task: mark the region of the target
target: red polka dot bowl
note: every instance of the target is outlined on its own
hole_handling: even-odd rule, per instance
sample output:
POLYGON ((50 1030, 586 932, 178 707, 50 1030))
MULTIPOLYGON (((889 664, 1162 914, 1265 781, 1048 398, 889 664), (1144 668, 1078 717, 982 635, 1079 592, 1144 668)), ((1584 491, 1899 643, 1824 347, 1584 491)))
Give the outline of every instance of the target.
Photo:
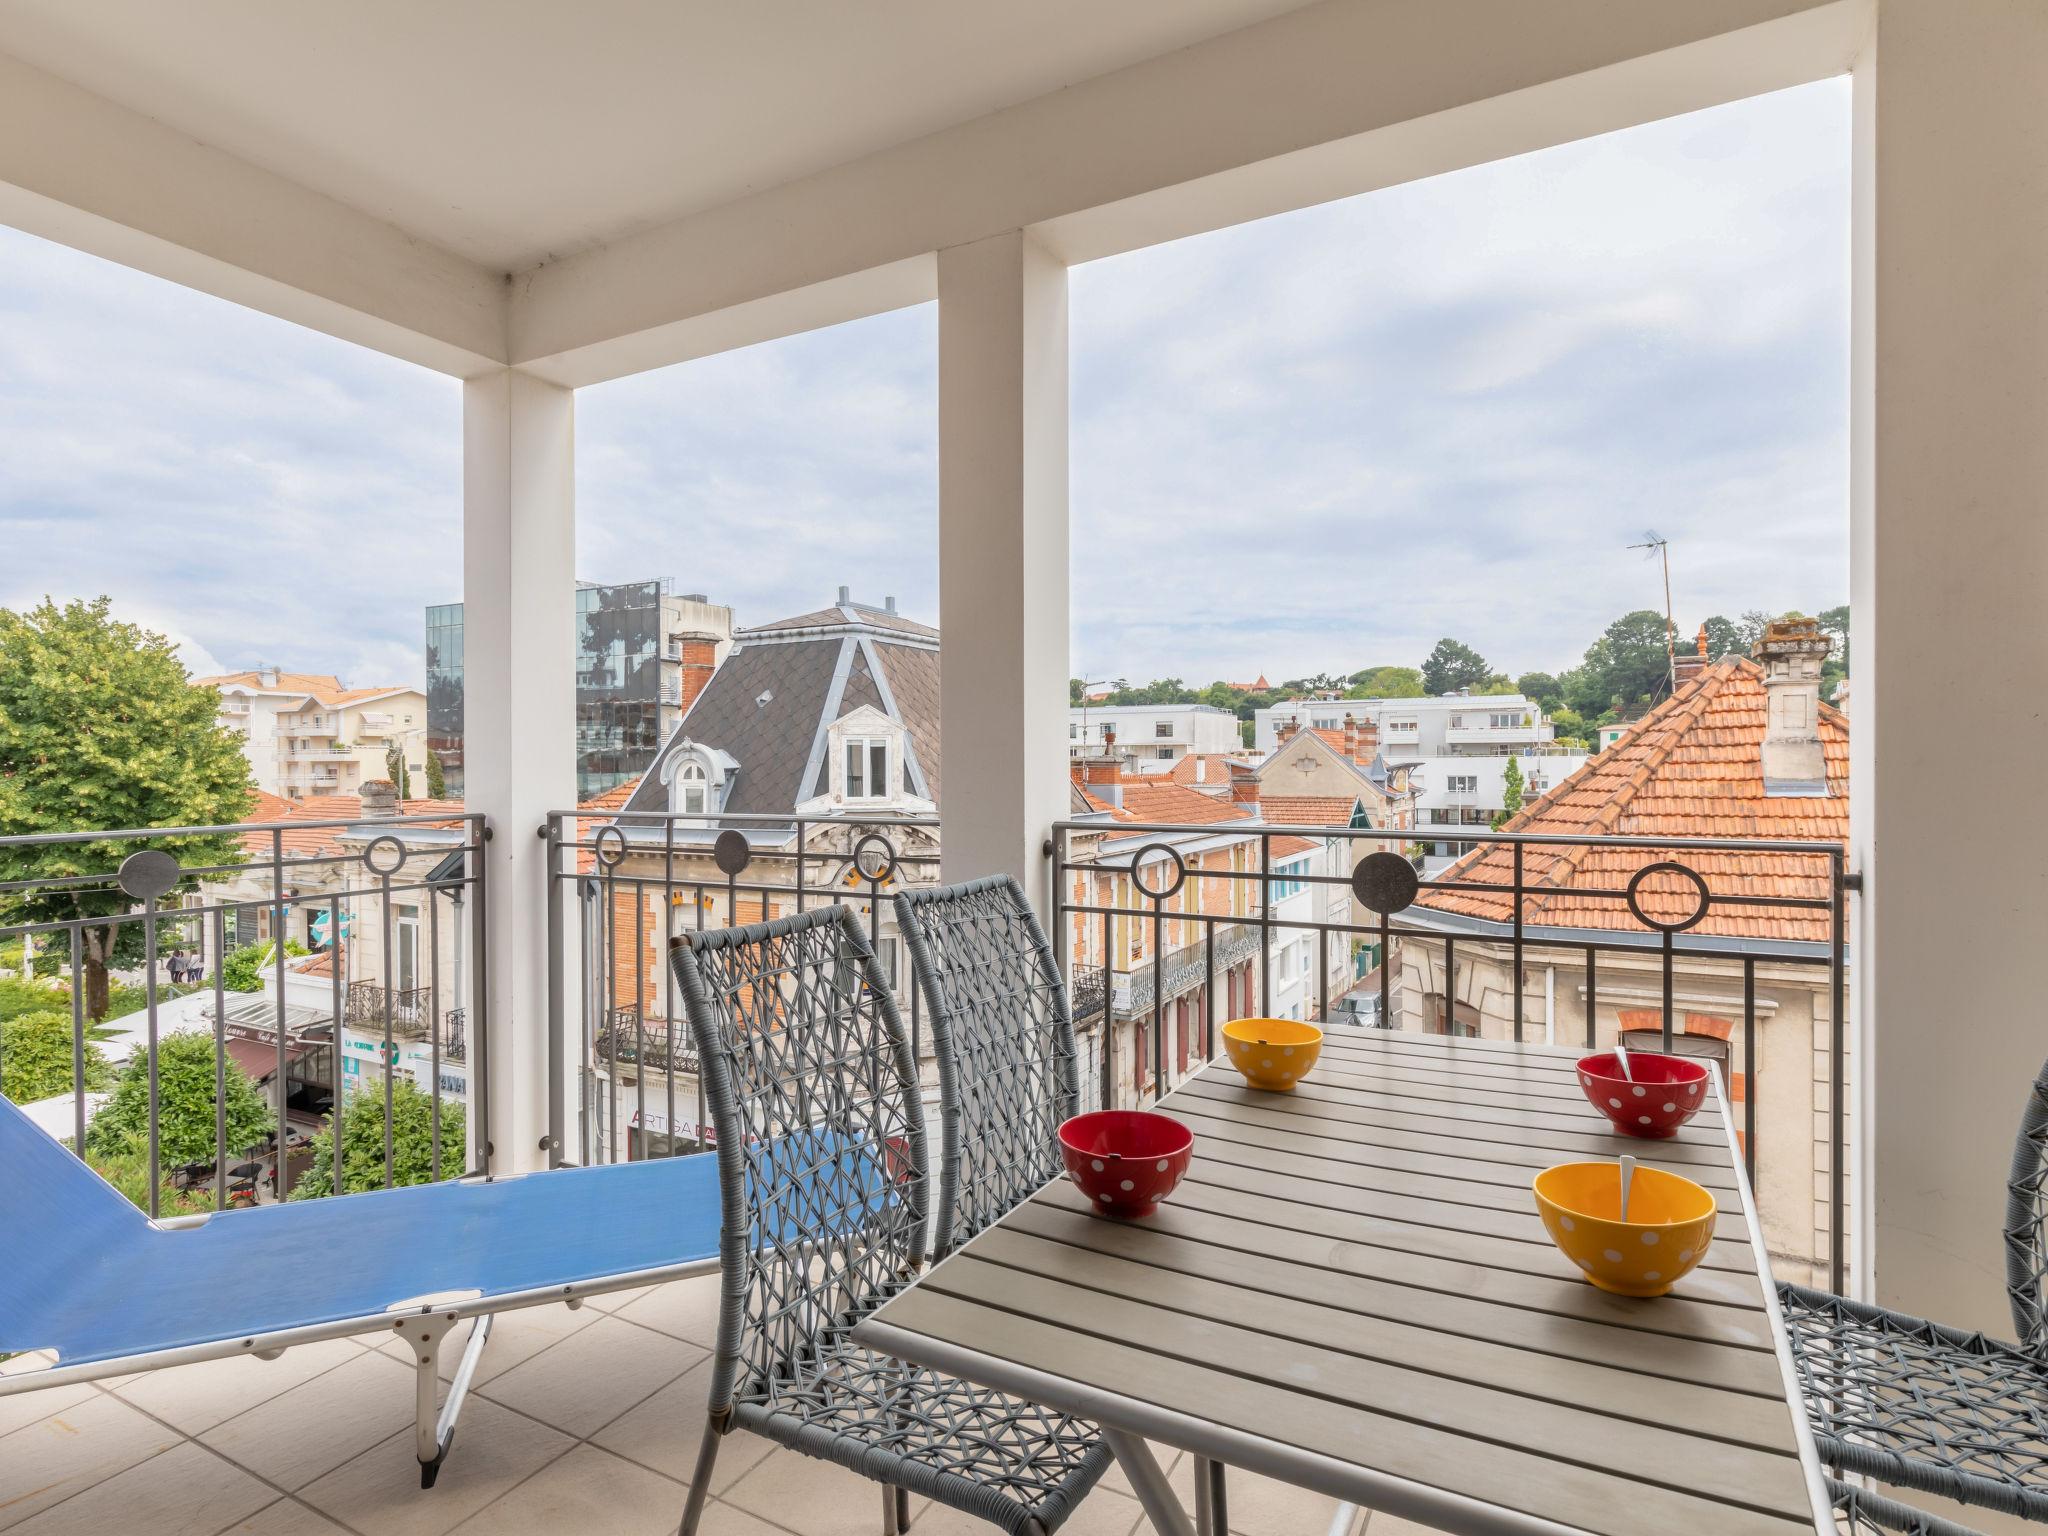
POLYGON ((1068 1176, 1100 1213, 1129 1219, 1149 1215, 1177 1186, 1191 1162, 1193 1133, 1179 1121, 1155 1112, 1112 1110, 1079 1115, 1064 1122, 1058 1132, 1068 1176))
POLYGON ((1708 1064, 1696 1058, 1630 1050, 1627 1055, 1630 1076, 1625 1078, 1613 1051, 1584 1056, 1577 1064, 1577 1078, 1587 1100, 1608 1117, 1622 1134, 1645 1139, 1667 1139, 1692 1118, 1705 1101, 1708 1064))

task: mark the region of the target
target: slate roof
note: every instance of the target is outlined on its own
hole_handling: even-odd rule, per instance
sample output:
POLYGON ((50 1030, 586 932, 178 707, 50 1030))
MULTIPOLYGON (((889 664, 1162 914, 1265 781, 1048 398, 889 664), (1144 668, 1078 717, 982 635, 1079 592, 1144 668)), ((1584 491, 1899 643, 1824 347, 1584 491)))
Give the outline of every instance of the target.
POLYGON ((799 803, 823 792, 829 770, 820 751, 827 725, 865 704, 906 724, 912 751, 928 797, 938 800, 940 772, 938 704, 939 660, 936 629, 880 610, 850 603, 736 632, 734 646, 625 801, 625 809, 660 812, 668 810, 668 791, 661 781, 661 768, 683 741, 723 751, 739 764, 720 810, 724 814, 789 815, 799 803))
MULTIPOLYGON (((1768 701, 1762 668, 1746 657, 1714 662, 1635 724, 1618 741, 1504 825, 1503 831, 1594 836, 1808 840, 1845 844, 1848 830, 1848 718, 1824 703, 1818 715, 1829 792, 1824 798, 1767 796, 1760 763, 1768 701)), ((1623 890, 1636 871, 1665 857, 1698 871, 1714 895, 1828 898, 1829 869, 1823 858, 1797 854, 1530 845, 1524 847, 1525 925, 1642 932, 1623 903, 1587 893, 1623 890)), ((1812 943, 1828 942, 1831 922, 1825 909, 1714 906, 1689 935, 1812 943)), ((1507 924, 1513 922, 1512 896, 1484 891, 1425 891, 1415 906, 1507 924)), ((1512 851, 1506 844, 1477 849, 1445 870, 1442 880, 1507 886, 1512 884, 1512 851)), ((1691 912, 1697 898, 1674 877, 1645 883, 1642 905, 1654 916, 1674 918, 1691 912)))

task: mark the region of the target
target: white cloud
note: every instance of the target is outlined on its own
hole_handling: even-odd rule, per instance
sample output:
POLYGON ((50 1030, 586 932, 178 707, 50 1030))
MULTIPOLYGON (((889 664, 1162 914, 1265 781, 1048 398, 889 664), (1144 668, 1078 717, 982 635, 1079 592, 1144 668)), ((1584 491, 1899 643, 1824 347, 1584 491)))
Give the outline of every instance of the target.
MULTIPOLYGON (((1622 547, 1652 525, 1672 539, 1680 623, 1749 607, 1822 606, 1846 595, 1847 88, 1832 81, 1088 265, 1072 274, 1074 669, 1202 680, 1414 660, 1449 632, 1513 670, 1567 665, 1611 617, 1660 599, 1654 572, 1622 547)), ((418 681, 423 606, 460 595, 460 397, 452 381, 30 238, 0 230, 0 604, 103 592, 224 669, 264 661, 341 673, 354 682, 418 681)), ((823 604, 839 585, 936 615, 936 311, 925 306, 595 387, 578 396, 578 575, 607 581, 670 575, 757 622, 823 604)))

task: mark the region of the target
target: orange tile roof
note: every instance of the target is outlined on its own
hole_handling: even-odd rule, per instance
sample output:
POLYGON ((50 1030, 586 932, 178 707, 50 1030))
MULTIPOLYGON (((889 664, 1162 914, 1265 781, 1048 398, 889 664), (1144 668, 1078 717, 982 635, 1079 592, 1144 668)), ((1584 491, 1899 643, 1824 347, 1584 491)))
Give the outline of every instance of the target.
POLYGON ((628 780, 578 803, 576 810, 580 813, 598 813, 622 809, 638 787, 638 780, 628 780))
MULTIPOLYGON (((1822 841, 1844 845, 1848 829, 1848 717, 1822 704, 1819 721, 1829 793, 1824 797, 1770 797, 1765 794, 1761 764, 1767 698, 1762 669, 1746 657, 1715 662, 1644 717, 1614 744, 1505 824, 1503 831, 1569 835, 1822 841)), ((1525 924, 1643 932, 1622 902, 1588 893, 1621 891, 1642 867, 1668 857, 1698 872, 1715 897, 1742 895, 1825 899, 1830 895, 1829 864, 1815 855, 1528 845, 1524 846, 1525 924)), ((1779 941, 1826 942, 1831 932, 1825 909, 1714 905, 1691 934, 1779 941)), ((1426 891, 1416 905, 1506 924, 1513 923, 1513 900, 1507 893, 1426 891)), ((1446 869, 1443 880, 1509 886, 1513 878, 1510 846, 1483 846, 1446 869)), ((1674 918, 1691 912, 1697 898, 1672 876, 1645 884, 1641 901, 1653 915, 1674 918)))
POLYGON ((1356 797, 1310 796, 1281 796, 1268 794, 1262 797, 1263 820, 1276 825, 1329 826, 1348 826, 1356 805, 1356 797))
POLYGON ((1203 784, 1218 787, 1227 787, 1230 781, 1230 765, 1239 759, 1230 754, 1214 753, 1209 754, 1189 753, 1175 761, 1168 776, 1173 782, 1185 785, 1203 784))
POLYGON ((1219 799, 1167 779, 1135 780, 1126 778, 1122 786, 1123 809, 1133 821, 1184 824, 1207 824, 1250 819, 1248 809, 1225 799, 1219 799))
POLYGON ((1283 836, 1271 839, 1270 856, 1277 858, 1315 849, 1319 845, 1315 840, 1296 836, 1283 836))
POLYGON ((1072 785, 1073 794, 1087 812, 1114 812, 1115 808, 1111 803, 1093 794, 1084 786, 1075 781, 1072 785))
POLYGON ((1376 729, 1366 722, 1354 731, 1357 746, 1365 753, 1363 757, 1355 757, 1346 753, 1344 735, 1342 728, 1312 727, 1309 733, 1321 739, 1335 751, 1339 758, 1347 762, 1369 766, 1378 748, 1376 729))
MULTIPOLYGON (((340 827, 290 826, 292 822, 355 820, 361 817, 361 796, 354 794, 311 796, 297 802, 281 802, 274 796, 261 797, 256 808, 243 818, 243 825, 266 828, 242 833, 242 843, 252 858, 268 857, 274 843, 266 824, 287 824, 276 841, 287 857, 329 857, 343 852, 340 827), (274 809, 278 803, 288 808, 280 813, 274 809)), ((399 802, 398 813, 407 817, 445 813, 458 816, 464 809, 460 800, 413 799, 399 802)), ((456 825, 451 823, 410 823, 415 827, 456 825)))
POLYGON ((261 671, 247 670, 241 672, 193 678, 192 685, 213 687, 240 686, 275 693, 293 693, 310 695, 325 705, 342 705, 380 696, 420 690, 397 684, 363 688, 345 688, 335 675, 278 672, 276 684, 265 683, 261 671))

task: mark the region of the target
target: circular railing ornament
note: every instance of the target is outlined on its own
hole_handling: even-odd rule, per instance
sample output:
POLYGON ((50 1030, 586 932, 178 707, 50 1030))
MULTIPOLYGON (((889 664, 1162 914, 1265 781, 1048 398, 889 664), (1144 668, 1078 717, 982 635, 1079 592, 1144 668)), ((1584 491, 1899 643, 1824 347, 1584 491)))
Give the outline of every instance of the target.
POLYGON ((622 829, 615 824, 607 824, 594 834, 592 840, 593 859, 608 872, 622 862, 626 852, 627 843, 622 829))
POLYGON ((862 880, 873 886, 895 878, 899 861, 897 850, 889 838, 878 832, 869 832, 855 841, 851 853, 852 866, 862 880))
POLYGON ((407 848, 397 836, 387 833, 373 838, 364 849, 361 856, 363 864, 373 873, 384 878, 394 875, 406 864, 407 848))
POLYGON ((1175 848, 1164 843, 1154 842, 1141 847, 1132 857, 1131 876, 1133 885, 1142 894, 1155 901, 1164 901, 1176 894, 1185 882, 1187 872, 1185 860, 1175 848), (1162 889, 1154 889, 1145 882, 1144 867, 1147 857, 1156 853, 1165 855, 1172 871, 1171 882, 1162 889))
POLYGON ((1641 868, 1629 881, 1626 890, 1627 904, 1632 914, 1647 927, 1668 934, 1683 932, 1697 925, 1708 913, 1710 902, 1710 891, 1706 881, 1693 868, 1674 861, 1661 861, 1641 868), (1676 921, 1663 921, 1652 917, 1642 906, 1638 890, 1649 877, 1664 873, 1680 875, 1693 886, 1697 894, 1697 905, 1689 915, 1676 921))
POLYGON ((162 850, 146 849, 130 854, 119 867, 117 879, 122 891, 134 899, 147 900, 163 896, 176 887, 182 873, 176 859, 162 850))
POLYGON ((1354 896, 1367 909, 1385 915, 1397 913, 1412 905, 1419 891, 1419 879, 1411 862, 1397 853, 1383 849, 1363 857, 1354 867, 1351 882, 1354 896))
POLYGON ((736 829, 727 829, 719 834, 713 846, 713 858, 719 870, 730 877, 736 877, 747 869, 751 861, 751 847, 744 833, 736 829))

